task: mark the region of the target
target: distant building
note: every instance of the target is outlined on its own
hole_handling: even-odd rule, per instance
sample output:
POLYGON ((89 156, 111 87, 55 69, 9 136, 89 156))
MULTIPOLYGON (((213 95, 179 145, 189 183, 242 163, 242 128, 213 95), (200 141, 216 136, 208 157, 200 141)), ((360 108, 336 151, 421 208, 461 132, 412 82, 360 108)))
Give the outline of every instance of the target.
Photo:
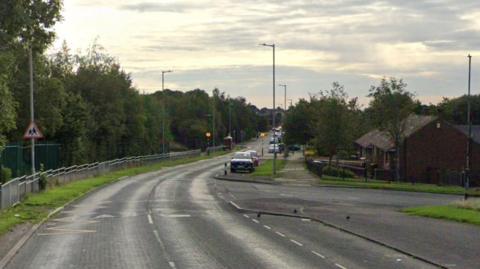
MULTIPOLYGON (((411 115, 405 121, 405 130, 403 134, 404 139, 402 142, 400 150, 400 173, 402 179, 409 181, 432 183, 444 183, 447 178, 453 174, 457 176, 453 180, 455 184, 459 184, 459 176, 464 169, 466 164, 466 156, 468 133, 467 126, 463 126, 453 125, 443 120, 433 116, 427 116, 411 115)), ((373 130, 357 139, 355 143, 359 151, 360 156, 365 158, 368 163, 373 163, 380 169, 393 171, 395 167, 395 151, 394 143, 385 132, 378 130, 373 130)), ((471 166, 472 174, 478 175, 480 171, 480 126, 472 126, 472 153, 471 166)))

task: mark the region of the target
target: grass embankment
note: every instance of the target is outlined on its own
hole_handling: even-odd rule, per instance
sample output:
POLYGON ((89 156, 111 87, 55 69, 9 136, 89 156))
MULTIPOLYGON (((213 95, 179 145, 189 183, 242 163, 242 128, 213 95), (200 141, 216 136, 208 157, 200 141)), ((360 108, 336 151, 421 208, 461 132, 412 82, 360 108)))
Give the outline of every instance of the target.
MULTIPOLYGON (((252 174, 254 176, 269 177, 273 177, 273 161, 272 159, 269 159, 262 161, 252 174)), ((287 161, 282 159, 277 159, 276 162, 276 171, 281 171, 285 166, 287 161)))
POLYGON ((471 200, 463 201, 454 203, 450 205, 440 206, 429 206, 410 208, 403 210, 407 214, 426 217, 442 219, 450 220, 458 222, 474 224, 480 226, 480 199, 473 199, 471 200))
POLYGON ((230 153, 221 151, 213 153, 208 156, 202 156, 173 160, 169 160, 150 165, 125 169, 105 174, 101 176, 80 180, 64 185, 47 189, 46 191, 39 193, 31 194, 21 203, 15 207, 0 211, 0 235, 4 234, 17 225, 28 222, 33 223, 37 223, 46 217, 53 210, 71 201, 84 195, 88 192, 98 187, 121 180, 121 178, 159 170, 163 168, 189 163, 230 153))
MULTIPOLYGON (((362 188, 379 189, 402 191, 419 192, 435 193, 444 194, 449 194, 464 195, 464 188, 457 186, 440 186, 432 184, 426 184, 418 183, 414 184, 403 182, 389 182, 369 179, 366 183, 363 179, 346 178, 344 179, 336 177, 328 176, 323 176, 319 181, 320 184, 325 185, 337 186, 354 187, 362 188)), ((476 196, 480 195, 480 189, 471 189, 468 194, 476 196)))

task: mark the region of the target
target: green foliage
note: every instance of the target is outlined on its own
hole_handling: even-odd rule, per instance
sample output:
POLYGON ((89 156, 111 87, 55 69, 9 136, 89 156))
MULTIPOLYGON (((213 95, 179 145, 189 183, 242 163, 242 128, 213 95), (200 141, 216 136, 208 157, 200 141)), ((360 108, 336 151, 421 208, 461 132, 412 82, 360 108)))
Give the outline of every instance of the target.
POLYGON ((428 206, 412 208, 408 208, 403 211, 411 215, 421 216, 440 219, 444 219, 458 222, 474 224, 475 225, 480 225, 480 212, 474 210, 459 208, 454 206, 448 205, 444 205, 440 206, 428 206))
POLYGON ((350 170, 337 167, 329 166, 325 166, 322 170, 322 172, 324 175, 337 177, 346 178, 352 178, 356 177, 355 173, 354 173, 350 170))
POLYGON ((0 184, 8 182, 11 178, 12 177, 12 173, 11 169, 1 166, 0 167, 0 184))
POLYGON ((283 124, 283 128, 285 132, 285 143, 289 145, 294 144, 299 144, 304 145, 308 143, 315 135, 314 129, 311 127, 315 126, 316 118, 311 103, 304 99, 300 99, 298 103, 293 107, 289 109, 287 113, 283 124))

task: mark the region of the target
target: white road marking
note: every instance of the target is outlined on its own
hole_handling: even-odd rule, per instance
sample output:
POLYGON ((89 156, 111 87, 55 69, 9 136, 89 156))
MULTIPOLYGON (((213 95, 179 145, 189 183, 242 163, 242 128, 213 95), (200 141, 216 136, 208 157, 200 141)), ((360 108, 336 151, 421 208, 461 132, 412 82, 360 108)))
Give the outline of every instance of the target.
POLYGON ((291 242, 299 246, 303 246, 303 244, 295 240, 291 239, 290 240, 291 242))
POLYGON ((231 201, 230 200, 230 204, 231 204, 238 210, 242 209, 235 203, 236 202, 231 201))
POLYGON ((150 214, 148 214, 147 217, 150 224, 153 224, 153 222, 152 218, 150 214))
POLYGON ((169 262, 170 267, 172 268, 176 268, 175 263, 173 262, 169 262))
POLYGON ((336 263, 335 263, 335 267, 336 266, 342 269, 348 269, 340 264, 336 263))
POLYGON ((263 225, 266 229, 271 230, 271 227, 266 225, 263 225))
POLYGON ((256 219, 252 219, 252 221, 258 224, 260 222, 256 219))
POLYGON ((325 259, 325 256, 315 251, 311 251, 313 254, 323 259, 325 259))
POLYGON ((188 218, 192 216, 189 214, 160 214, 161 216, 171 218, 188 218))
POLYGON ((251 218, 246 214, 242 215, 246 218, 251 218))
POLYGON ((162 244, 161 240, 157 231, 158 230, 155 230, 153 231, 156 238, 159 243, 162 244))
POLYGON ((276 232, 276 234, 282 237, 284 237, 286 236, 282 233, 278 232, 276 232))
POLYGON ((304 222, 310 222, 311 220, 310 219, 302 218, 301 220, 304 222))
POLYGON ((233 199, 237 199, 235 195, 233 193, 229 193, 229 194, 233 199))

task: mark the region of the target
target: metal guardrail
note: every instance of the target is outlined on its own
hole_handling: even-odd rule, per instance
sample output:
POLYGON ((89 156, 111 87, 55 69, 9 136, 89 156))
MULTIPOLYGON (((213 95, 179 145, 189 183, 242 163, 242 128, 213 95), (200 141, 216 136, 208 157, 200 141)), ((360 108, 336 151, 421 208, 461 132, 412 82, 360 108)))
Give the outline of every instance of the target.
POLYGON ((75 165, 68 167, 63 167, 53 170, 49 170, 37 173, 33 175, 18 177, 7 182, 0 186, 0 210, 14 206, 24 199, 27 194, 40 191, 39 178, 44 174, 49 182, 49 183, 62 184, 88 177, 97 176, 112 171, 119 170, 125 168, 139 166, 147 164, 159 162, 164 160, 184 158, 184 157, 199 156, 201 152, 200 150, 191 150, 193 151, 176 152, 161 154, 129 157, 101 162, 92 163, 80 165, 75 165))

